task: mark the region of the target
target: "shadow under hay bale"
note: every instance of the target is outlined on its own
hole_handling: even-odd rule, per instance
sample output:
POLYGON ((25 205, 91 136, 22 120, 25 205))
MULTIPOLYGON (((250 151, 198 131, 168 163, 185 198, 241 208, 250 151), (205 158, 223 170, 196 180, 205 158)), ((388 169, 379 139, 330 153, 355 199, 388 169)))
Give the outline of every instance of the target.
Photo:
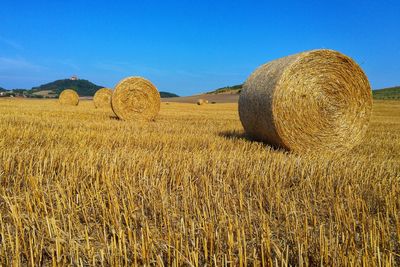
POLYGON ((117 121, 121 120, 117 117, 119 116, 113 115, 108 117, 112 120, 119 120, 117 121))
POLYGON ((252 136, 251 136, 244 132, 242 132, 231 130, 233 131, 225 131, 218 133, 218 136, 228 139, 233 140, 245 140, 249 142, 258 143, 262 143, 262 144, 267 146, 271 149, 273 150, 277 150, 282 151, 282 148, 278 146, 272 145, 261 140, 257 139, 252 136))
POLYGON ((224 131, 217 134, 220 136, 229 139, 245 139, 251 141, 253 141, 250 136, 243 132, 233 131, 224 131))

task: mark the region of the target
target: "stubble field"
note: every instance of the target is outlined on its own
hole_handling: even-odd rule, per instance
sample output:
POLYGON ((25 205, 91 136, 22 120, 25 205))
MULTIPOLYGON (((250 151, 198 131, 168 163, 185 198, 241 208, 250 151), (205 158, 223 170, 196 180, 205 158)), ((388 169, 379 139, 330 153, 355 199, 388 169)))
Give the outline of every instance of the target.
POLYGON ((110 110, 96 110, 91 101, 82 101, 78 107, 62 107, 54 100, 38 100, 0 99, 0 266, 31 265, 105 265, 223 266, 312 265, 400 265, 400 101, 375 101, 371 123, 364 142, 345 155, 328 154, 310 155, 298 155, 272 148, 265 144, 248 140, 244 135, 237 111, 237 104, 220 104, 200 106, 180 103, 162 103, 158 120, 143 126, 117 120, 110 110))

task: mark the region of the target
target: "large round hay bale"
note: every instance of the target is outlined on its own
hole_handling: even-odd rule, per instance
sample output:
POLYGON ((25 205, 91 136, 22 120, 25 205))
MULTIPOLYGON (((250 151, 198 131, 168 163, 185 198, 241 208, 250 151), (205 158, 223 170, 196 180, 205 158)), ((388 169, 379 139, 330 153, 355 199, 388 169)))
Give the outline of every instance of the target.
POLYGON ((78 105, 79 101, 79 96, 76 91, 75 91, 71 89, 64 89, 59 96, 59 102, 63 105, 71 105, 75 106, 78 105))
POLYGON ((97 108, 111 108, 111 99, 113 92, 111 89, 107 88, 102 88, 97 91, 96 92, 93 99, 94 106, 97 108))
POLYGON ((142 120, 146 121, 155 119, 160 109, 160 95, 156 87, 149 81, 141 77, 128 77, 119 82, 115 88, 112 97, 112 108, 115 114, 122 120, 142 120))
POLYGON ((239 99, 239 113, 242 124, 247 134, 254 138, 285 149, 299 152, 312 151, 324 151, 344 152, 359 144, 364 136, 368 126, 372 107, 372 100, 370 84, 362 69, 350 58, 336 51, 330 50, 313 50, 278 59, 259 67, 248 79, 245 83, 239 99))

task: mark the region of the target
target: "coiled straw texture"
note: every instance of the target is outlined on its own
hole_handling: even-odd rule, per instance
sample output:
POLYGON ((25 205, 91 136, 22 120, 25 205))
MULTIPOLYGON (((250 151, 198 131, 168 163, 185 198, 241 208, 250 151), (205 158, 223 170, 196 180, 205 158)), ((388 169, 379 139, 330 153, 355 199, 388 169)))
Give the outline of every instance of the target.
POLYGON ((94 106, 97 108, 111 108, 111 99, 113 92, 111 89, 107 88, 102 88, 97 91, 96 92, 93 99, 94 106))
POLYGON ((112 108, 115 114, 122 120, 147 121, 155 119, 160 109, 160 95, 156 87, 149 81, 141 77, 129 77, 119 82, 117 86, 116 86, 112 96, 112 108))
POLYGON ((298 152, 315 151, 324 151, 343 152, 349 150, 361 142, 368 127, 372 106, 372 98, 370 84, 362 69, 350 58, 336 51, 323 49, 304 52, 275 60, 260 67, 252 74, 245 83, 239 99, 239 113, 242 124, 247 134, 254 138, 285 149, 298 152))
POLYGON ((59 103, 63 105, 70 105, 77 106, 79 102, 79 96, 76 91, 75 91, 71 89, 64 89, 59 96, 59 103))

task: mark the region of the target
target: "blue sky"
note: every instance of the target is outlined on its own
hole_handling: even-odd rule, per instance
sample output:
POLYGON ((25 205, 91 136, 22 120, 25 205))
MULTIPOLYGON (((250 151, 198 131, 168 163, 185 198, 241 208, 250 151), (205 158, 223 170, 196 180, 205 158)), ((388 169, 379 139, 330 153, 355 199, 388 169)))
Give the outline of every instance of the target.
POLYGON ((67 78, 75 74, 80 78, 87 79, 97 84, 110 87, 126 76, 139 75, 148 78, 162 91, 168 91, 183 95, 190 95, 229 85, 241 83, 260 65, 274 59, 306 50, 321 48, 335 49, 354 58, 366 72, 373 88, 379 88, 400 85, 400 1, 270 1, 190 1, 79 1, 75 0, 65 1, 16 1, 2 0, 0 7, 0 87, 11 88, 29 88, 58 79, 67 78))

